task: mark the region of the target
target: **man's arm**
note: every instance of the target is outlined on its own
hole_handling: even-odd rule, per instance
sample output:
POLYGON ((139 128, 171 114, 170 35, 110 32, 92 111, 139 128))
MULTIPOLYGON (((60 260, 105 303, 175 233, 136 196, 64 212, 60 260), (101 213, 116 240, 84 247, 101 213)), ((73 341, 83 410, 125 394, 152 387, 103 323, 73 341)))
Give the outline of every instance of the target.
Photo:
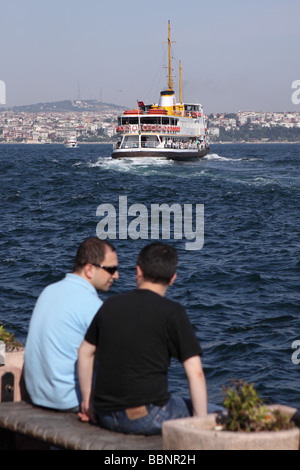
POLYGON ((205 376, 202 368, 202 364, 200 356, 193 356, 182 362, 188 379, 189 384, 190 394, 193 406, 193 415, 199 417, 207 415, 207 393, 205 376))
POLYGON ((82 421, 87 421, 94 420, 91 408, 91 400, 92 388, 94 365, 94 361, 96 346, 93 345, 85 340, 84 340, 81 345, 78 352, 78 376, 81 394, 82 396, 81 411, 78 415, 82 421))

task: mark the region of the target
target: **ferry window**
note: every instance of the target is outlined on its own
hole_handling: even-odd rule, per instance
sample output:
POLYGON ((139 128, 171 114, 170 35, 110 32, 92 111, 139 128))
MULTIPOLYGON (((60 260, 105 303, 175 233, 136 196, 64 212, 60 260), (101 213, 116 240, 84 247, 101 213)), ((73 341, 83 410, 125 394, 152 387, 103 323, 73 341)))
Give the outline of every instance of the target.
POLYGON ((156 125, 161 124, 161 117, 144 117, 140 119, 141 124, 153 125, 156 125))
POLYGON ((146 148, 148 147, 152 148, 157 147, 160 142, 160 141, 156 135, 151 135, 143 136, 142 134, 141 139, 141 146, 146 148))
POLYGON ((138 136, 125 136, 124 141, 122 147, 123 148, 137 148, 139 143, 138 140, 138 136))
POLYGON ((133 124, 137 124, 138 122, 138 118, 136 117, 132 117, 126 116, 122 118, 122 125, 133 124))

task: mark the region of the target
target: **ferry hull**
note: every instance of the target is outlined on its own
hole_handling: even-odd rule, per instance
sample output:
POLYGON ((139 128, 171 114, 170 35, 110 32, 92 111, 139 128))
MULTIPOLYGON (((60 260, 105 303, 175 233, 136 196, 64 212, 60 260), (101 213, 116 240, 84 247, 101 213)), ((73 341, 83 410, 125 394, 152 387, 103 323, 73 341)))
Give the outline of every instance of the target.
POLYGON ((197 160, 207 155, 210 151, 209 147, 204 148, 206 149, 200 150, 196 149, 186 150, 160 149, 115 149, 112 153, 111 157, 115 159, 136 158, 154 158, 168 160, 186 161, 193 160, 197 160))

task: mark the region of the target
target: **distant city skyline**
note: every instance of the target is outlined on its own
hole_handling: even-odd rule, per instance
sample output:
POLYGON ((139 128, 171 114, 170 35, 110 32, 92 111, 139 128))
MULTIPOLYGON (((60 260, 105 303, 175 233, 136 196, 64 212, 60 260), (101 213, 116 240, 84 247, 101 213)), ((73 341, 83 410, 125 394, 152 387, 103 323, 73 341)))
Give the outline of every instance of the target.
POLYGON ((146 102, 158 101, 160 90, 167 86, 167 26, 170 19, 171 27, 174 89, 179 100, 178 77, 179 61, 182 61, 183 100, 202 102, 206 113, 235 112, 245 110, 268 111, 300 111, 300 104, 292 103, 292 83, 300 78, 300 71, 298 59, 300 2, 296 0, 266 0, 247 2, 236 0, 205 2, 197 0, 170 0, 146 2, 139 0, 112 0, 108 3, 101 0, 87 0, 83 3, 78 0, 12 0, 8 2, 0 0, 0 10, 2 22, 0 33, 1 56, 0 67, 0 80, 6 84, 6 106, 10 107, 63 100, 90 99, 130 107, 136 106, 137 99, 146 102))

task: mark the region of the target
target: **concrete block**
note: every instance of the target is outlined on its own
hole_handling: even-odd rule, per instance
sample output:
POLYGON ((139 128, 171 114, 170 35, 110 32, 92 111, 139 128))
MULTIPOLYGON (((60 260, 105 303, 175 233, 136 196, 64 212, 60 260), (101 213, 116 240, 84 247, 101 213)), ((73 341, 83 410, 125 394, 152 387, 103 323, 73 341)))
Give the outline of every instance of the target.
MULTIPOLYGON (((220 429, 216 421, 217 414, 211 414, 206 417, 200 418, 194 417, 167 421, 163 423, 162 433, 164 450, 299 450, 299 445, 300 431, 298 427, 292 429, 280 431, 244 432, 239 432, 225 431, 220 429)), ((287 413, 291 417, 297 414, 297 409, 285 406, 277 405, 273 405, 269 408, 276 408, 287 413)))

